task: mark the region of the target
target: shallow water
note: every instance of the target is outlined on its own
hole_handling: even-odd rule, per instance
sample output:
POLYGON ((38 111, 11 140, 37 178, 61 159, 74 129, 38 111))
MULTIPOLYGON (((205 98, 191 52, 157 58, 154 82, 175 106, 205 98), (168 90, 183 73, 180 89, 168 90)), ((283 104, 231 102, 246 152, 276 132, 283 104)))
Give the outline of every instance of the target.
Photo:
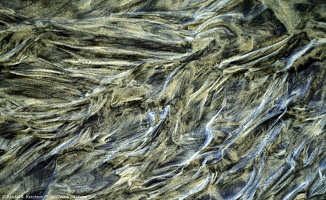
POLYGON ((0 194, 3 199, 209 199, 325 199, 326 189, 326 104, 326 67, 326 4, 316 0, 283 1, 279 0, 206 0, 145 1, 133 0, 114 1, 102 0, 57 1, 35 0, 1 0, 0 8, 0 194))

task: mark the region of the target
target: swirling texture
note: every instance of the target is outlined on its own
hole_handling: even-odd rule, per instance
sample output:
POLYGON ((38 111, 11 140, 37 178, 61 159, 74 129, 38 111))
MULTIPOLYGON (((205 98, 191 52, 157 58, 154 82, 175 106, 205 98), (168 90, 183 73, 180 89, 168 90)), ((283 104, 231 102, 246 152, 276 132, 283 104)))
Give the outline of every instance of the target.
POLYGON ((326 187, 326 104, 326 67, 326 5, 324 1, 312 0, 283 1, 279 0, 146 0, 97 0, 57 1, 35 0, 2 0, 0 4, 0 191, 3 198, 54 199, 259 199, 325 199, 326 187))

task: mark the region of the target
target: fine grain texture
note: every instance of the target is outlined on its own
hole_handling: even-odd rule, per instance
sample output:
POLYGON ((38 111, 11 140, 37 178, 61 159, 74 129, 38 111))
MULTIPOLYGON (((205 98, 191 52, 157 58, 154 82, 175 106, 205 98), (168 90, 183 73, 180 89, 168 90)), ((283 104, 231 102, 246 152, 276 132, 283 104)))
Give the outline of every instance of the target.
POLYGON ((324 0, 75 0, 0 0, 0 199, 70 199, 91 200, 187 199, 300 200, 307 199, 322 200, 326 198, 326 4, 324 0))

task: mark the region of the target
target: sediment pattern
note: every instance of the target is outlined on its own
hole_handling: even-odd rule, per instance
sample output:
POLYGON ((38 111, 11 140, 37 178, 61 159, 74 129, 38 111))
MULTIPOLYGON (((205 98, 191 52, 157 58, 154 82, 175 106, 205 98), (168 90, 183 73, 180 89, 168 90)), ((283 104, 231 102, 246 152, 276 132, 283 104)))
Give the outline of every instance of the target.
POLYGON ((4 197, 58 199, 199 199, 325 199, 326 183, 326 104, 326 67, 326 5, 323 0, 284 0, 178 0, 154 1, 124 0, 120 1, 108 0, 49 1, 43 0, 2 0, 0 5, 0 194, 4 197))

